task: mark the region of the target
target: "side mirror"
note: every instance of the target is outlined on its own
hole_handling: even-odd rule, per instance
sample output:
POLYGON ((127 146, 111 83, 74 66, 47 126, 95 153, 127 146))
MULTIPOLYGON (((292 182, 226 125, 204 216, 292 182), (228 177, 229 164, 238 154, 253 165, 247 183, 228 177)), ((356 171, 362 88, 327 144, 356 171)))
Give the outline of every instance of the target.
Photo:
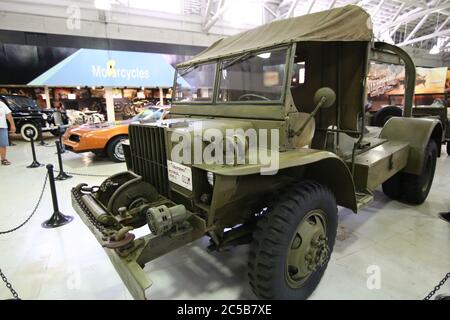
POLYGON ((320 107, 326 108, 330 107, 335 103, 336 97, 334 90, 328 87, 322 87, 316 91, 313 98, 314 104, 319 105, 320 103, 320 107))
POLYGON ((304 129, 312 118, 313 118, 320 108, 326 108, 330 107, 334 104, 336 97, 336 95, 334 91, 330 88, 326 87, 321 87, 323 88, 318 89, 314 95, 313 100, 316 105, 314 109, 309 115, 309 116, 300 128, 301 129, 297 130, 295 134, 298 136, 302 133, 304 129))

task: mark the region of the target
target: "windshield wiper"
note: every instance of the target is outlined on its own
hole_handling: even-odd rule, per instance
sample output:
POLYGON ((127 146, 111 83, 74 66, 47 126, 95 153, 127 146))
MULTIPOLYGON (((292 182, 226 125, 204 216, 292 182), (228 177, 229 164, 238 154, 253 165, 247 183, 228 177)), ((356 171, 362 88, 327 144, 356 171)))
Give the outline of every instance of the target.
POLYGON ((227 68, 239 62, 246 60, 254 55, 252 54, 254 53, 247 52, 239 56, 227 63, 222 65, 220 69, 222 70, 227 68))

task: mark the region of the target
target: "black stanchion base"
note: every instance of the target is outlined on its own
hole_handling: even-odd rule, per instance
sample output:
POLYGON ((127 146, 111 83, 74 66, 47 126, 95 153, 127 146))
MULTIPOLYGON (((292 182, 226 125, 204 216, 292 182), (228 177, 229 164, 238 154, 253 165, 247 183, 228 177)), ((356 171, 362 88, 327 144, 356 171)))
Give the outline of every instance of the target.
POLYGON ((54 228, 62 226, 69 223, 73 220, 73 216, 67 216, 58 211, 53 213, 52 217, 48 220, 42 223, 41 226, 44 228, 54 228))
POLYGON ((450 212, 443 212, 439 214, 442 220, 443 219, 445 221, 449 222, 450 224, 450 212))
POLYGON ((72 176, 67 174, 64 172, 60 172, 56 178, 54 179, 60 181, 66 180, 72 178, 72 176))
POLYGON ((26 167, 29 168, 35 168, 40 167, 45 165, 38 163, 40 162, 34 161, 28 166, 26 167))

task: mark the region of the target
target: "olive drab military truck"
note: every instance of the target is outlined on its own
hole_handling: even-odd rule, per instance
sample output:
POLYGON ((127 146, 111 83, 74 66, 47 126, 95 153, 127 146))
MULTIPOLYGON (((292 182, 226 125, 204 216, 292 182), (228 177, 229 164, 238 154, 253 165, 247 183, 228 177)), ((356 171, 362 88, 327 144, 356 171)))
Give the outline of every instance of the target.
POLYGON ((443 129, 438 119, 411 118, 415 76, 415 64, 404 51, 390 44, 374 42, 369 15, 357 5, 340 8, 273 22, 218 41, 190 60, 178 65, 174 79, 173 104, 169 118, 152 123, 134 123, 129 126, 129 142, 124 148, 128 170, 109 177, 99 186, 77 185, 72 191, 73 206, 103 247, 133 297, 137 299, 151 298, 151 279, 142 269, 148 262, 204 236, 210 237, 210 250, 219 250, 231 246, 250 244, 248 263, 248 279, 256 297, 271 299, 305 299, 315 290, 326 269, 336 238, 338 205, 356 212, 373 199, 372 191, 380 185, 389 198, 420 205, 427 198, 433 179, 443 129), (404 116, 391 118, 383 128, 365 127, 366 79, 369 61, 404 63, 406 71, 404 116), (148 235, 136 238, 133 230, 148 225, 148 235), (261 140, 254 144, 252 132, 261 140), (229 156, 230 145, 235 154, 229 156), (264 153, 270 157, 254 157, 264 153))

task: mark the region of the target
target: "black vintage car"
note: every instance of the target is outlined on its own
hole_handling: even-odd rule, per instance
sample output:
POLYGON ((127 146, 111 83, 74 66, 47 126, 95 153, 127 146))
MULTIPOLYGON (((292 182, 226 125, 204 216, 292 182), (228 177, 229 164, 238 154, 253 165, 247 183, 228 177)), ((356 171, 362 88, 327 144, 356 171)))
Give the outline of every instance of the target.
MULTIPOLYGON (((38 129, 41 128, 43 132, 48 131, 57 136, 58 132, 55 121, 55 109, 40 109, 37 104, 36 101, 26 96, 14 95, 0 94, 0 100, 6 104, 11 111, 13 117, 17 128, 16 133, 18 133, 27 141, 30 139, 25 135, 25 131, 34 130, 34 140, 38 139, 39 135, 38 129)), ((62 116, 63 124, 68 124, 68 118, 63 111, 62 116)))

